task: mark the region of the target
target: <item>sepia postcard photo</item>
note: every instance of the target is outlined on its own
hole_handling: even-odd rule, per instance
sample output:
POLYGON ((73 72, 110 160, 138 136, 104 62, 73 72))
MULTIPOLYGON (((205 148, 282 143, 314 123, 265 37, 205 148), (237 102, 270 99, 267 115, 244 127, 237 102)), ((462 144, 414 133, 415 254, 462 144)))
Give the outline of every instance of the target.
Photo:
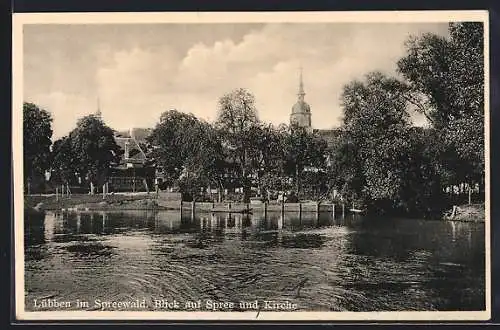
POLYGON ((484 11, 377 12, 75 13, 13 14, 13 146, 15 221, 15 289, 16 317, 20 320, 236 320, 244 321, 344 320, 486 320, 490 318, 489 135, 488 13, 484 11))

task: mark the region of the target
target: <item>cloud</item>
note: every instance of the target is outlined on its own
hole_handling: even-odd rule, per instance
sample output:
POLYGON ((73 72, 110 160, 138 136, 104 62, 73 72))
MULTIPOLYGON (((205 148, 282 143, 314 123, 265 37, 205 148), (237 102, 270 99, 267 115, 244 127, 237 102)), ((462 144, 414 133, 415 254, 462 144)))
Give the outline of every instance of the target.
POLYGON ((84 96, 57 91, 47 94, 41 94, 33 95, 33 97, 25 99, 26 102, 32 102, 38 105, 38 106, 51 112, 51 115, 53 119, 53 140, 57 139, 67 134, 75 127, 76 119, 89 114, 89 110, 96 108, 96 103, 92 104, 88 101, 90 100, 84 96))
MULTIPOLYGON (((229 28, 214 28, 209 41, 205 27, 197 32, 193 27, 189 33, 176 27, 176 33, 183 31, 182 38, 177 38, 164 27, 165 39, 157 33, 135 34, 136 42, 129 40, 119 44, 86 41, 87 53, 83 46, 78 53, 78 44, 72 44, 71 52, 89 59, 76 61, 77 67, 64 57, 64 43, 50 58, 62 58, 64 71, 59 69, 56 62, 45 68, 38 69, 48 52, 41 52, 36 56, 25 56, 31 67, 26 79, 49 87, 48 93, 32 87, 24 94, 35 102, 44 102, 55 115, 55 128, 57 132, 71 129, 78 116, 95 111, 96 98, 99 94, 104 120, 114 128, 154 126, 163 111, 173 108, 213 120, 216 116, 218 98, 235 88, 247 88, 255 95, 260 118, 276 124, 288 121, 291 108, 296 101, 299 67, 303 67, 307 102, 311 105, 313 127, 326 128, 337 126, 342 113, 339 100, 343 85, 373 70, 394 74, 397 60, 404 54, 404 42, 410 34, 429 32, 446 34, 447 24, 325 24, 307 23, 303 24, 270 24, 256 27, 250 25, 241 38, 235 38, 229 28), (81 87, 87 92, 80 95, 74 92, 78 78, 94 76, 93 82, 86 78, 83 82, 95 85, 81 87), (66 83, 72 85, 72 90, 65 90, 66 83), (189 40, 188 44, 180 45, 181 40, 189 40), (151 38, 149 46, 145 46, 147 38, 151 38)), ((112 35, 117 39, 127 36, 127 29, 120 30, 116 27, 112 35)))

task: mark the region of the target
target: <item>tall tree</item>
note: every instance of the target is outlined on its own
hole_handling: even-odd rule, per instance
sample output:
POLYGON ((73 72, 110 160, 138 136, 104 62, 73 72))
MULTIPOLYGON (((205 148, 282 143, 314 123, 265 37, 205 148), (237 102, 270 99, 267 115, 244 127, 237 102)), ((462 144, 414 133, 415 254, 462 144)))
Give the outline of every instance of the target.
POLYGON ((335 188, 342 198, 353 194, 356 196, 362 196, 365 183, 365 177, 363 171, 362 163, 363 159, 360 157, 359 146, 354 143, 350 137, 350 132, 346 131, 343 126, 331 147, 328 151, 330 160, 330 165, 328 168, 328 182, 331 194, 335 188))
POLYGON ((149 138, 149 144, 156 146, 151 149, 150 156, 162 170, 168 178, 170 184, 179 186, 182 192, 187 193, 195 197, 201 188, 208 187, 215 185, 221 193, 223 184, 224 158, 222 143, 218 133, 209 123, 200 120, 191 114, 186 114, 173 109, 162 114, 160 121, 156 126, 149 138))
POLYGON ((170 185, 174 185, 184 171, 185 165, 185 161, 192 152, 194 144, 197 142, 197 137, 193 132, 197 131, 197 127, 199 123, 198 119, 193 114, 186 114, 176 110, 172 110, 162 113, 160 120, 148 138, 149 143, 155 147, 151 149, 150 158, 154 159, 156 163, 161 169, 170 185))
POLYGON ((401 186, 399 207, 408 213, 430 216, 434 216, 438 215, 447 207, 444 193, 442 188, 445 177, 445 172, 442 165, 443 157, 441 150, 442 146, 437 143, 439 133, 435 128, 412 127, 407 134, 409 143, 407 154, 408 159, 404 168, 405 178, 401 186))
POLYGON ((455 160, 449 163, 448 171, 454 172, 455 184, 464 182, 484 184, 484 48, 483 23, 465 22, 463 23, 451 23, 449 27, 449 38, 442 37, 432 34, 426 34, 417 38, 411 38, 406 45, 407 50, 405 55, 398 63, 398 70, 408 81, 412 91, 412 100, 421 100, 416 103, 421 112, 425 113, 434 128, 440 131, 438 138, 447 153, 454 153, 455 160))
POLYGON ((346 154, 340 161, 355 168, 346 172, 345 184, 350 196, 345 196, 354 199, 361 199, 383 208, 393 208, 400 199, 402 186, 406 178, 405 167, 407 166, 409 145, 408 134, 410 127, 410 122, 407 110, 406 86, 394 78, 390 78, 378 72, 374 72, 367 75, 364 82, 355 81, 345 86, 342 97, 342 103, 344 110, 343 128, 344 132, 343 136, 344 140, 340 145, 341 150, 346 154))
POLYGON ((287 135, 286 127, 276 127, 271 124, 262 123, 255 126, 250 132, 248 138, 253 141, 252 146, 249 151, 251 165, 257 176, 258 191, 264 195, 269 191, 276 189, 282 189, 280 180, 283 175, 285 145, 286 133, 287 135))
POLYGON ((294 180, 296 193, 299 194, 302 192, 302 178, 305 171, 310 171, 314 172, 323 171, 325 167, 327 145, 326 142, 308 131, 303 127, 292 125, 286 137, 285 146, 285 173, 292 177, 294 180))
POLYGON ((218 131, 213 126, 206 122, 200 120, 190 131, 192 141, 185 147, 189 148, 184 164, 185 169, 182 183, 188 183, 191 188, 191 195, 196 196, 196 192, 203 188, 209 188, 216 187, 218 191, 218 198, 221 202, 224 185, 226 166, 226 161, 221 139, 218 131))
POLYGON ((57 182, 57 183, 69 185, 71 183, 75 182, 77 178, 78 165, 76 161, 77 158, 73 150, 71 141, 69 136, 64 136, 54 142, 52 152, 51 181, 57 182))
POLYGON ((252 177, 254 173, 251 162, 250 153, 254 146, 254 142, 252 138, 253 134, 251 134, 259 122, 255 105, 255 98, 248 90, 240 88, 226 94, 219 99, 218 114, 216 122, 216 126, 222 134, 226 148, 228 149, 230 156, 238 167, 241 177, 241 184, 243 188, 244 196, 243 198, 245 202, 249 202, 252 177))
POLYGON ((76 167, 79 175, 87 180, 91 185, 91 193, 94 193, 93 186, 104 184, 107 180, 108 172, 110 167, 118 164, 123 151, 115 142, 113 130, 106 125, 101 119, 93 115, 88 115, 78 120, 77 127, 70 132, 69 137, 71 144, 71 149, 75 157, 76 167))
POLYGON ((23 162, 25 185, 29 194, 31 191, 31 185, 36 182, 43 180, 45 172, 49 167, 51 139, 52 135, 52 118, 49 112, 32 103, 23 103, 23 150, 24 164, 23 162))

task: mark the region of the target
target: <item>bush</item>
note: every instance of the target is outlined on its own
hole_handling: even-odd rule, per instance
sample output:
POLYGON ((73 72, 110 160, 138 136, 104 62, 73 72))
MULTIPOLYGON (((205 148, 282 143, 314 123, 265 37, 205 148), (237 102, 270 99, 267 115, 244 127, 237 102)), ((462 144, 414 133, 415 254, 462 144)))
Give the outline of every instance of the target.
POLYGON ((297 196, 294 192, 292 192, 288 194, 285 199, 285 203, 297 203, 299 202, 299 198, 297 196))

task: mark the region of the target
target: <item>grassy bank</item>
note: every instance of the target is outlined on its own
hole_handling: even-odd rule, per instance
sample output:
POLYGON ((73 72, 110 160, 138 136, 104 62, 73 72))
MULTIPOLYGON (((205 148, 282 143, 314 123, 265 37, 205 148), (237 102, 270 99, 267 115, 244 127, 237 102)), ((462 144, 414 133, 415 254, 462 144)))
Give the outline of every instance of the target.
MULTIPOLYGON (((193 205, 190 201, 181 203, 180 198, 175 199, 160 194, 158 199, 155 193, 149 194, 143 193, 141 194, 119 194, 109 195, 104 199, 99 195, 77 194, 68 197, 56 199, 56 196, 41 196, 37 195, 25 196, 25 211, 32 211, 35 209, 40 211, 49 210, 59 210, 63 209, 70 210, 149 210, 153 209, 164 210, 178 210, 182 207, 182 211, 192 211, 193 205)), ((271 203, 253 202, 248 204, 237 202, 225 202, 221 203, 203 202, 196 202, 194 208, 196 212, 211 212, 215 210, 218 212, 240 212, 243 210, 250 210, 260 212, 295 212, 299 213, 304 212, 333 212, 333 205, 324 203, 319 205, 315 202, 307 202, 299 203, 271 203)), ((336 214, 344 214, 341 205, 337 205, 335 210, 336 214)), ((347 207, 343 210, 347 213, 347 207)))
POLYGON ((472 222, 485 222, 485 203, 480 203, 478 204, 468 204, 460 205, 456 206, 455 213, 451 208, 444 216, 444 220, 450 220, 472 222))
POLYGON ((130 195, 118 194, 108 195, 105 199, 100 195, 75 194, 70 197, 66 197, 57 199, 55 196, 41 196, 39 195, 25 196, 24 201, 25 210, 30 210, 34 209, 43 210, 80 209, 102 210, 115 209, 131 209, 135 210, 148 209, 156 209, 160 208, 156 202, 154 194, 149 195, 145 193, 143 194, 130 195))
MULTIPOLYGON (((180 200, 173 200, 157 199, 155 193, 138 193, 136 194, 112 194, 103 199, 102 195, 75 194, 70 197, 66 197, 57 199, 54 195, 43 196, 39 195, 24 196, 24 206, 25 212, 34 212, 48 210, 94 210, 98 211, 105 210, 177 210, 181 207, 180 200)), ((200 202, 196 204, 196 212, 209 212, 214 209, 229 210, 234 210, 243 209, 247 207, 254 211, 269 212, 279 211, 290 212, 332 212, 332 204, 322 204, 318 206, 314 203, 287 203, 283 205, 276 203, 270 203, 265 205, 262 203, 256 204, 252 203, 248 205, 241 203, 208 203, 200 202)), ((444 215, 443 219, 447 220, 477 222, 485 222, 485 206, 482 202, 481 204, 462 205, 456 206, 455 213, 452 208, 444 215)), ((191 202, 184 202, 182 206, 184 211, 190 211, 192 206, 191 202)), ((335 212, 338 215, 342 214, 341 206, 337 205, 335 212)))

